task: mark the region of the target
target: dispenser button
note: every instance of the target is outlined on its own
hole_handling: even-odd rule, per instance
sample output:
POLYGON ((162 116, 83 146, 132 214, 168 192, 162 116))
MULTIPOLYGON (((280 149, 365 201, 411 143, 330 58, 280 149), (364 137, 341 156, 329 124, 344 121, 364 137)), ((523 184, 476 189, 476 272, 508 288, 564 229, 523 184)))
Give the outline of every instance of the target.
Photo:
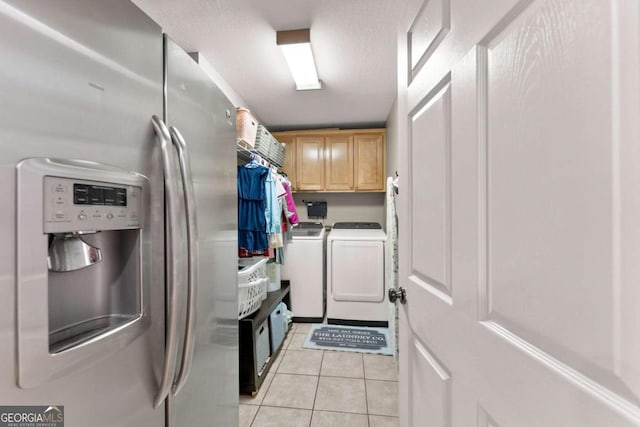
POLYGON ((108 219, 113 219, 114 217, 114 216, 110 211, 109 214, 108 212, 106 216, 107 218, 108 219))
POLYGON ((54 184, 53 187, 53 192, 56 193, 64 193, 66 192, 66 188, 64 185, 60 184, 54 184))
POLYGON ((85 220, 87 219, 87 215, 85 213, 82 213, 78 214, 78 219, 81 220, 85 220))
POLYGON ((58 197, 54 200, 54 204, 56 208, 64 207, 66 204, 66 200, 62 197, 58 197))

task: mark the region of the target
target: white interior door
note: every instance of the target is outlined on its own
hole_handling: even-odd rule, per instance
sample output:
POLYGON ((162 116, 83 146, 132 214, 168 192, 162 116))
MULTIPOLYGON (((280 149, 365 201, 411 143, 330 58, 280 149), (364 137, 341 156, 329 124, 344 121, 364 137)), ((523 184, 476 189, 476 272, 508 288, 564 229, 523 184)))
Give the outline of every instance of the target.
POLYGON ((400 285, 407 289, 407 302, 401 309, 400 346, 401 426, 640 426, 640 83, 639 2, 628 0, 498 0, 488 3, 468 0, 409 0, 399 32, 399 131, 402 190, 400 198, 400 285))

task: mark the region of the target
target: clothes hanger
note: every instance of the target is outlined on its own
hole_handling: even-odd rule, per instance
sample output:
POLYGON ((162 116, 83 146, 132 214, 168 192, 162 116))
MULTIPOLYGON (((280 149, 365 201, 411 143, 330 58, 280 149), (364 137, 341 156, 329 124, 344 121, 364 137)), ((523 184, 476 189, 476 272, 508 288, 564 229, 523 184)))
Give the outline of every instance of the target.
POLYGON ((250 161, 244 165, 244 167, 249 168, 255 168, 259 166, 260 166, 260 157, 256 154, 252 152, 250 154, 250 161))

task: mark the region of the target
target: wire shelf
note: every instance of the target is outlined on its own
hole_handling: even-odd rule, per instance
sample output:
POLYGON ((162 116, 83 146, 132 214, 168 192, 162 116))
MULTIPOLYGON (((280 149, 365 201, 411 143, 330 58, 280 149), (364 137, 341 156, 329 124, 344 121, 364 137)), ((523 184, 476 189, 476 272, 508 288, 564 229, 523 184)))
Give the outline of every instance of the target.
POLYGON ((275 160, 262 155, 257 151, 255 149, 251 149, 243 145, 238 140, 237 147, 237 155, 238 159, 244 162, 249 162, 255 160, 259 163, 263 165, 268 167, 272 165, 280 168, 283 164, 283 160, 282 162, 277 159, 275 160))

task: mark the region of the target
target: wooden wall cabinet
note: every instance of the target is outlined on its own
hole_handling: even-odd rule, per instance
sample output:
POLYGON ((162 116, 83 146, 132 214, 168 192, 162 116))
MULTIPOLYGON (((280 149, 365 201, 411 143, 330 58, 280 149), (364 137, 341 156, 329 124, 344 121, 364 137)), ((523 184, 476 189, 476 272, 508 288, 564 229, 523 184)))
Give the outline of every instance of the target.
POLYGON ((313 191, 324 190, 325 169, 324 166, 324 138, 320 136, 300 136, 296 138, 295 146, 296 152, 296 189, 302 191, 313 191))
POLYGON ((356 156, 355 170, 356 176, 355 189, 363 191, 382 190, 385 186, 385 148, 383 135, 379 134, 361 134, 354 136, 356 156))
POLYGON ((354 190, 354 160, 353 156, 354 150, 354 140, 353 136, 345 135, 333 135, 325 137, 325 145, 324 149, 325 157, 325 182, 324 189, 327 191, 345 191, 354 190))
POLYGON ((348 192, 352 191, 371 192, 385 191, 385 173, 386 152, 385 129, 344 130, 336 129, 275 132, 273 134, 279 141, 287 143, 285 164, 282 169, 289 176, 294 190, 320 192, 348 192))

